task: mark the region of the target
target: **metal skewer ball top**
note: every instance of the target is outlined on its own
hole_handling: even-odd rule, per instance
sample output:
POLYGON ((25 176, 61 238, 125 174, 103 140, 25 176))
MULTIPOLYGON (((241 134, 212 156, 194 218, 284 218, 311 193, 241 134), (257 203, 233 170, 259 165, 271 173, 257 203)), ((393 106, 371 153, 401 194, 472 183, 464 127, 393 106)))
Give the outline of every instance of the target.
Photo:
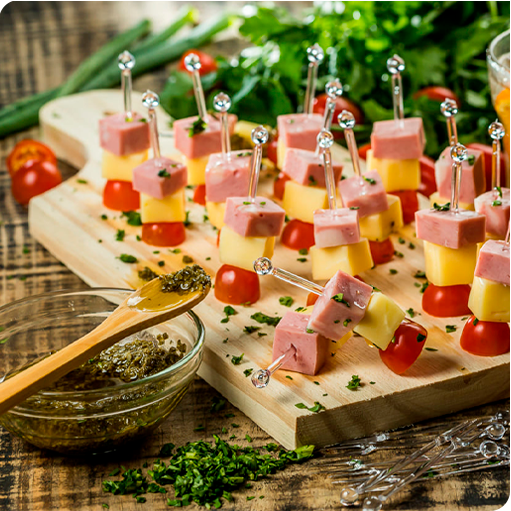
POLYGON ((441 112, 446 119, 448 137, 450 146, 455 146, 458 142, 458 138, 456 122, 455 117, 458 113, 458 109, 456 101, 452 99, 446 98, 441 104, 441 112))
POLYGON ((135 65, 136 61, 134 56, 128 51, 125 51, 118 55, 118 66, 121 71, 121 85, 123 94, 125 118, 126 122, 133 122, 133 115, 131 102, 132 94, 132 76, 131 71, 135 65))
POLYGON ((403 59, 395 53, 394 56, 387 60, 387 68, 392 78, 393 109, 394 111, 394 120, 402 125, 401 121, 404 119, 404 110, 403 95, 402 78, 401 74, 405 69, 405 63, 403 59))
POLYGON ((343 110, 338 116, 338 124, 344 131, 345 138, 352 162, 355 175, 359 177, 361 186, 365 183, 363 179, 360 167, 360 163, 355 136, 353 130, 355 126, 355 119, 352 113, 347 110, 343 110))
POLYGON ((213 105, 215 110, 219 113, 221 128, 221 134, 222 154, 224 161, 230 160, 231 156, 231 148, 228 121, 228 113, 232 103, 230 98, 226 93, 221 92, 214 97, 213 105))
POLYGON ((501 185, 501 140, 505 134, 505 129, 502 123, 496 121, 491 123, 488 129, 488 132, 492 140, 492 190, 498 194, 498 190, 501 185))
POLYGON ((252 203, 254 203, 257 195, 257 191, 262 159, 262 145, 267 143, 269 136, 268 132, 261 124, 259 126, 253 129, 251 135, 252 141, 255 146, 251 157, 250 164, 249 200, 252 203))
POLYGON ((325 177, 329 208, 334 214, 337 207, 337 197, 335 180, 331 152, 331 148, 334 142, 334 138, 331 132, 324 129, 318 134, 318 146, 322 151, 322 155, 325 172, 325 177))

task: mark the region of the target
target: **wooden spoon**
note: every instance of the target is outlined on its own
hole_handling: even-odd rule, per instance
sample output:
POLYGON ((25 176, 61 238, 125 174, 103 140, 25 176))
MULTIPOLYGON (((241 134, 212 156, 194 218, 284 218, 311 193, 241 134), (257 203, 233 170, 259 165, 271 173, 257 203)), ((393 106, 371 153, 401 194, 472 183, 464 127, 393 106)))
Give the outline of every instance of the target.
POLYGON ((211 280, 201 267, 194 265, 174 273, 153 279, 131 295, 111 313, 107 319, 86 335, 39 362, 16 374, 0 384, 0 414, 4 413, 24 400, 84 363, 105 349, 126 337, 144 329, 163 322, 182 314, 195 306, 205 298, 210 290, 211 280), (191 281, 193 286, 183 293, 183 282, 185 288, 191 281), (176 286, 182 285, 180 292, 173 291, 176 286))

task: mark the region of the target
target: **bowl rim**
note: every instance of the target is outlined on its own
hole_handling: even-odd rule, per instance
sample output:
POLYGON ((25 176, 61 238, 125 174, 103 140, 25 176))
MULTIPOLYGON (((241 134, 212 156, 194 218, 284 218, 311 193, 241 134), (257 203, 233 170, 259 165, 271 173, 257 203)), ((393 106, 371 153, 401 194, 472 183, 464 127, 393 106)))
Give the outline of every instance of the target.
MULTIPOLYGON (((205 328, 203 323, 199 316, 191 309, 182 314, 188 316, 196 326, 198 333, 195 344, 192 348, 184 357, 174 364, 159 372, 141 379, 130 382, 126 382, 110 387, 106 387, 99 389, 60 391, 46 391, 42 390, 33 395, 44 397, 50 397, 54 399, 57 397, 64 398, 72 396, 90 396, 96 394, 107 394, 115 389, 115 392, 128 390, 138 386, 147 384, 167 377, 172 373, 176 373, 202 350, 205 342, 205 328)), ((65 289, 48 292, 30 296, 16 300, 0 306, 0 315, 10 309, 14 309, 21 305, 26 305, 44 298, 55 296, 77 295, 81 294, 86 295, 94 294, 94 292, 111 292, 134 293, 133 289, 107 287, 91 287, 87 289, 77 290, 65 289)), ((23 407, 23 402, 19 405, 14 407, 11 412, 23 407)))
POLYGON ((510 69, 506 66, 500 63, 495 55, 495 48, 501 41, 507 37, 510 37, 511 29, 509 29, 499 34, 492 39, 487 49, 487 57, 491 60, 492 64, 499 68, 503 72, 509 73, 510 69))

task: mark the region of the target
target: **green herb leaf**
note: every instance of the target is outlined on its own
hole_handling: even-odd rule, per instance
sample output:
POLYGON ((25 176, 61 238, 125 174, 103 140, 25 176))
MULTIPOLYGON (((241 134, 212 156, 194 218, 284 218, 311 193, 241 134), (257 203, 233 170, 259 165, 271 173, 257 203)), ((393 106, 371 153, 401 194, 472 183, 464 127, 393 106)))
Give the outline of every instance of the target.
POLYGON ((251 315, 251 319, 255 320, 257 322, 262 324, 266 324, 270 326, 277 326, 280 321, 283 318, 279 317, 271 317, 267 315, 260 312, 256 312, 255 314, 251 315))
POLYGON ((294 301, 292 297, 288 296, 284 296, 279 298, 279 303, 284 306, 289 307, 290 307, 293 305, 294 301))
POLYGON ((357 390, 360 386, 361 388, 361 380, 358 375, 352 375, 352 378, 348 383, 346 387, 347 389, 352 390, 357 390))
POLYGON ((127 254, 121 254, 119 257, 120 260, 124 263, 133 264, 138 262, 138 260, 135 256, 127 254))

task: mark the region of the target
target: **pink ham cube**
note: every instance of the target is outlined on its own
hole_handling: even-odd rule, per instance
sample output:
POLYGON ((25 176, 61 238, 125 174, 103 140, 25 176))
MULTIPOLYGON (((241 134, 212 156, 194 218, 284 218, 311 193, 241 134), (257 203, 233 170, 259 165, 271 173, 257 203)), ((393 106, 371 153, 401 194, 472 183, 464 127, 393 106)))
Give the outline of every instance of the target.
POLYGON ((485 232, 486 221, 485 216, 472 211, 464 210, 459 210, 457 213, 449 210, 445 211, 439 211, 435 209, 421 210, 415 213, 416 227, 417 238, 448 248, 458 249, 468 245, 478 243, 485 240, 485 232))
MULTIPOLYGON (((198 116, 195 116, 174 121, 173 125, 175 142, 175 146, 186 158, 191 159, 199 158, 207 156, 213 153, 217 153, 221 152, 221 133, 219 120, 210 115, 208 124, 205 130, 192 135, 193 126, 198 120, 198 116)), ((237 121, 237 116, 229 113, 228 120, 230 136, 233 134, 235 125, 237 121)))
POLYGON ((510 219, 510 188, 501 188, 502 197, 497 191, 489 191, 479 196, 474 199, 475 210, 486 217, 486 232, 492 235, 504 239, 510 219))
POLYGON ((320 248, 334 247, 356 243, 360 242, 360 231, 358 219, 358 211, 347 208, 331 210, 322 209, 314 211, 314 233, 315 245, 320 248))
POLYGON ((479 253, 478 259, 475 271, 475 276, 501 283, 508 286, 510 285, 510 246, 502 240, 488 240, 482 247, 479 253))
POLYGON ((423 154, 425 143, 425 139, 422 118, 407 118, 398 122, 391 120, 375 122, 371 136, 371 147, 374 158, 385 159, 403 160, 412 159, 419 159, 423 154))
POLYGON ((245 195, 248 191, 250 176, 250 169, 251 151, 243 150, 239 151, 233 151, 229 160, 224 160, 222 153, 211 154, 206 169, 206 177, 205 181, 206 191, 206 199, 211 202, 224 202, 229 197, 237 197, 245 195))
POLYGON ((372 287, 346 273, 339 270, 326 285, 323 293, 317 300, 310 318, 308 328, 330 339, 339 340, 349 331, 356 327, 365 314, 372 292, 372 287))
POLYGON ((161 157, 157 159, 153 158, 146 161, 133 170, 133 188, 137 191, 148 195, 157 199, 162 199, 167 196, 175 193, 187 184, 187 168, 181 163, 165 157, 161 157))
POLYGON ((358 208, 358 214, 360 218, 385 211, 389 208, 388 204, 387 195, 380 176, 376 170, 365 172, 362 177, 354 176, 340 181, 338 187, 343 203, 343 207, 354 208, 358 208))
POLYGON ((331 341, 325 337, 317 333, 309 333, 308 329, 309 315, 296 312, 287 312, 277 326, 275 332, 273 346, 273 361, 283 355, 292 345, 296 350, 295 356, 283 364, 282 368, 287 370, 294 371, 309 375, 314 375, 318 373, 330 355, 330 345, 331 341))
MULTIPOLYGON (((462 164, 462 174, 459 201, 465 203, 473 203, 475 198, 485 192, 486 188, 486 184, 484 162, 484 158, 481 151, 474 149, 468 148, 468 157, 462 164)), ((451 200, 452 162, 450 154, 450 146, 444 149, 439 158, 435 163, 435 178, 439 195, 443 199, 451 200)))
POLYGON ((284 224, 285 216, 285 211, 275 203, 269 199, 257 196, 253 204, 248 197, 229 197, 226 201, 226 208, 224 220, 225 225, 241 236, 246 237, 269 237, 280 236, 284 224))
POLYGON ((150 136, 148 122, 142 121, 143 117, 140 114, 134 113, 132 121, 127 123, 125 113, 119 113, 100 119, 99 126, 100 146, 105 150, 118 156, 123 156, 144 151, 150 148, 150 136))
POLYGON ((319 114, 295 114, 282 115, 277 117, 279 140, 282 140, 286 148, 299 148, 310 151, 315 151, 317 142, 317 137, 323 126, 323 116, 319 114))
MULTIPOLYGON (((302 149, 292 148, 286 150, 282 170, 286 175, 299 184, 306 186, 311 185, 318 186, 326 188, 325 171, 323 164, 323 159, 321 155, 316 156, 314 151, 310 151, 302 149)), ((337 162, 333 162, 334 182, 338 183, 342 172, 343 166, 337 162)))

